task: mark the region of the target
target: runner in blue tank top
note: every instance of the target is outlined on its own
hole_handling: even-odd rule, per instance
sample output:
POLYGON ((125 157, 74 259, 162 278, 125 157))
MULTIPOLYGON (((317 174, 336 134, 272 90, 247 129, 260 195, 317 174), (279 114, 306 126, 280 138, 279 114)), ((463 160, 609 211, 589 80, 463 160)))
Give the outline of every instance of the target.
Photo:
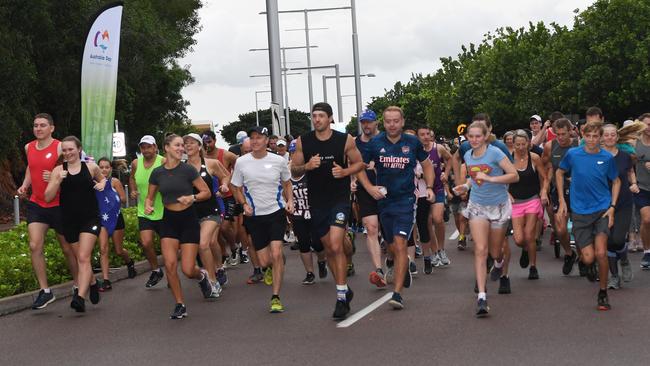
POLYGON ((403 309, 402 298, 400 294, 402 287, 410 288, 411 274, 408 270, 407 241, 410 235, 414 222, 415 189, 414 178, 414 171, 417 161, 421 163, 427 186, 427 197, 430 202, 434 199, 433 188, 434 179, 432 165, 427 153, 418 139, 414 136, 403 134, 404 120, 402 110, 398 107, 387 107, 384 113, 384 124, 386 132, 380 134, 371 140, 364 154, 364 162, 369 163, 373 160, 377 173, 377 185, 372 185, 363 170, 356 175, 366 190, 378 201, 379 213, 383 236, 393 254, 395 266, 394 292, 389 303, 394 309, 403 309))

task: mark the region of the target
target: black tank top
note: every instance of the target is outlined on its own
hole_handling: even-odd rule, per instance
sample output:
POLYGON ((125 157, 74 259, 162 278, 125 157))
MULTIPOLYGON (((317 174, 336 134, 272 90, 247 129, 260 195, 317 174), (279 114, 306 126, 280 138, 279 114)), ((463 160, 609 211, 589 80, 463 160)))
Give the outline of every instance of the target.
MULTIPOLYGON (((213 177, 209 173, 206 166, 205 159, 201 156, 201 166, 199 172, 200 177, 204 180, 210 190, 211 196, 208 200, 197 202, 194 203, 194 207, 199 218, 203 218, 212 215, 219 215, 219 210, 218 205, 215 194, 215 190, 213 177)), ((199 193, 198 189, 194 186, 193 191, 194 195, 199 193)))
MULTIPOLYGON (((94 188, 95 183, 85 162, 81 162, 81 168, 78 174, 72 175, 69 170, 67 175, 63 180, 60 187, 60 203, 64 217, 77 219, 99 217, 99 210, 94 188)), ((68 171, 68 164, 64 161, 63 169, 68 171)))
POLYGON ((347 168, 347 160, 345 154, 345 147, 348 135, 344 133, 332 130, 332 135, 327 141, 320 141, 316 136, 314 131, 309 132, 301 137, 303 153, 305 162, 307 162, 314 156, 319 154, 321 161, 320 167, 307 172, 308 189, 310 193, 309 198, 309 203, 310 207, 325 208, 337 203, 346 202, 350 201, 350 176, 338 179, 333 177, 332 170, 335 162, 343 168, 347 168))
POLYGON ((517 170, 519 177, 519 182, 509 185, 509 192, 516 201, 520 201, 527 200, 539 195, 541 187, 538 174, 533 167, 531 155, 528 152, 528 162, 526 167, 523 171, 517 170))

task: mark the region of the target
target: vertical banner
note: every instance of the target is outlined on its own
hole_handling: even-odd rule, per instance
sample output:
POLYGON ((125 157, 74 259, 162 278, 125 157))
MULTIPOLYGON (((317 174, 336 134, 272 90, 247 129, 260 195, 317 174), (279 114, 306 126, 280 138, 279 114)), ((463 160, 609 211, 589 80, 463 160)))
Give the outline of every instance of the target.
POLYGON ((89 29, 85 44, 81 66, 81 126, 83 147, 85 152, 96 159, 105 156, 112 160, 113 145, 112 141, 116 94, 121 22, 123 3, 119 2, 105 6, 97 13, 89 29))

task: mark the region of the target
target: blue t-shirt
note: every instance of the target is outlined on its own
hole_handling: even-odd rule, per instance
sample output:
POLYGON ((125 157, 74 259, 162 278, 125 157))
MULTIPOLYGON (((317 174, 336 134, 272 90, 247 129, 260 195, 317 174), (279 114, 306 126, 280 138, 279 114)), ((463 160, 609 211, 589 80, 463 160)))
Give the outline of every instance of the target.
POLYGON ((504 174, 503 169, 498 165, 502 160, 508 156, 498 148, 492 145, 488 145, 484 154, 479 157, 473 156, 473 150, 471 149, 464 154, 464 159, 467 166, 467 171, 471 178, 471 187, 470 201, 477 203, 481 205, 492 206, 501 204, 509 199, 508 194, 508 184, 494 183, 482 181, 475 178, 477 173, 481 171, 490 176, 500 176, 504 174))
POLYGON ((415 136, 403 134, 397 142, 393 143, 389 140, 384 132, 382 132, 371 140, 367 145, 363 155, 365 164, 374 161, 377 174, 377 185, 386 187, 387 191, 387 198, 378 201, 379 208, 384 207, 388 204, 397 202, 412 205, 415 201, 415 197, 414 168, 416 167, 417 161, 422 162, 428 158, 428 153, 424 150, 423 146, 415 136))
MULTIPOLYGON (((512 156, 509 151, 507 147, 503 142, 499 140, 494 141, 489 144, 495 147, 496 147, 502 151, 510 160, 512 162, 514 161, 512 156)), ((470 144, 469 141, 465 141, 460 145, 459 150, 459 155, 461 159, 464 159, 464 157, 467 152, 468 151, 472 149, 470 144)))
POLYGON ((615 160, 612 154, 602 149, 597 153, 590 154, 586 152, 583 146, 570 149, 565 155, 560 163, 559 168, 570 173, 572 178, 570 187, 571 209, 574 213, 585 215, 594 213, 605 210, 611 205, 611 191, 609 183, 618 177, 618 171, 615 160))

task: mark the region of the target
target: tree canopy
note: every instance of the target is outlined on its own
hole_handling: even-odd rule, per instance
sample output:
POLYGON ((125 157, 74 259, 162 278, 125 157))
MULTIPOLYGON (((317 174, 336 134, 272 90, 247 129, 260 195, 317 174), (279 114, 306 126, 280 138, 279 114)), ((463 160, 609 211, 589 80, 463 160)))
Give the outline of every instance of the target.
MULTIPOLYGON (((238 120, 225 125, 221 131, 222 136, 229 144, 235 144, 236 140, 235 136, 238 131, 246 131, 255 126, 257 122, 256 117, 256 112, 252 111, 238 115, 238 120)), ((311 130, 311 122, 309 118, 309 113, 304 112, 292 109, 290 109, 290 132, 292 136, 297 137, 311 130)), ((271 131, 271 109, 266 109, 264 110, 259 110, 259 115, 260 125, 269 128, 271 131)))

